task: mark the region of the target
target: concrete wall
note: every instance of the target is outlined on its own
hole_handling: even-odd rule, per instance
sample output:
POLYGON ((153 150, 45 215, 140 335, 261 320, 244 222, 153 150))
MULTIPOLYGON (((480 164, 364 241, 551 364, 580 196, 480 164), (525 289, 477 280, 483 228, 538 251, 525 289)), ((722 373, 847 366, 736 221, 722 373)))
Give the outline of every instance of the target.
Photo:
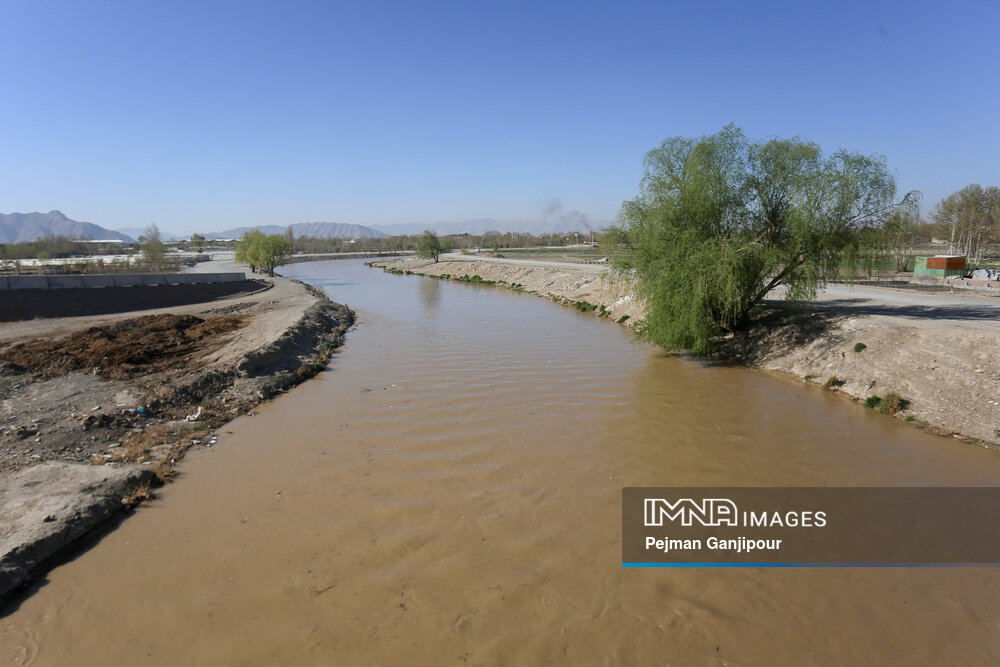
POLYGON ((245 273, 180 273, 176 274, 118 274, 23 276, 0 276, 0 290, 39 289, 52 289, 170 285, 177 285, 238 282, 246 279, 245 273))

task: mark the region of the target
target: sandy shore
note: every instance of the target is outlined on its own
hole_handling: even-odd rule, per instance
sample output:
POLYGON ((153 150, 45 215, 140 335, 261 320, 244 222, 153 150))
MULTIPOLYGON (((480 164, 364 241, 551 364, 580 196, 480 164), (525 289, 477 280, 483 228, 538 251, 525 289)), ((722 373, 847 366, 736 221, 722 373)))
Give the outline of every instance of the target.
MULTIPOLYGON (((871 397, 894 392, 906 399, 906 408, 895 416, 932 431, 979 446, 1000 449, 1000 317, 1000 297, 970 293, 939 294, 857 286, 833 286, 820 295, 812 312, 775 326, 764 327, 736 343, 729 352, 753 366, 798 377, 819 391, 831 376, 843 382, 835 391, 860 403, 871 397), (854 351, 858 343, 865 347, 859 352, 854 351)), ((594 314, 631 325, 642 316, 642 307, 627 285, 616 284, 602 265, 445 255, 439 263, 413 258, 373 263, 388 270, 455 279, 470 275, 497 282, 499 287, 516 287, 575 308, 581 301, 598 307, 594 314)), ((771 307, 781 308, 779 299, 771 307)))
MULTIPOLYGON (((268 281, 271 287, 252 294, 186 306, 108 315, 33 320, 0 325, 0 599, 24 586, 46 561, 95 527, 147 495, 149 484, 170 478, 174 464, 190 446, 211 446, 213 429, 320 371, 354 319, 352 310, 329 301, 321 292, 300 282, 279 277, 268 281)), ((219 271, 238 267, 199 267, 219 271)))

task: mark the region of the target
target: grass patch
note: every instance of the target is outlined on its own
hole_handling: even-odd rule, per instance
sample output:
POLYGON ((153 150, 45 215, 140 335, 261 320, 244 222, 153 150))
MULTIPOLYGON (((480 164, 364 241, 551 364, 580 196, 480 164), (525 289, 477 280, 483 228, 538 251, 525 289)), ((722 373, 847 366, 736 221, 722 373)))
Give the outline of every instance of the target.
POLYGON ((464 275, 455 279, 459 282, 481 285, 494 285, 498 284, 497 281, 483 279, 481 276, 464 274, 464 275))
POLYGON ((616 322, 620 324, 624 324, 630 317, 627 313, 616 320, 616 322))
POLYGON ((823 389, 834 390, 844 385, 845 381, 834 375, 831 375, 826 381, 823 386, 825 388, 823 389))
POLYGON ((863 350, 867 348, 867 345, 863 343, 859 342, 854 345, 853 349, 855 353, 859 353, 863 351, 863 350))
POLYGON ((871 409, 878 408, 882 403, 883 399, 876 395, 872 395, 865 400, 865 407, 871 409))
POLYGON ((913 422, 915 420, 915 416, 913 415, 908 415, 905 419, 905 421, 909 422, 913 422))

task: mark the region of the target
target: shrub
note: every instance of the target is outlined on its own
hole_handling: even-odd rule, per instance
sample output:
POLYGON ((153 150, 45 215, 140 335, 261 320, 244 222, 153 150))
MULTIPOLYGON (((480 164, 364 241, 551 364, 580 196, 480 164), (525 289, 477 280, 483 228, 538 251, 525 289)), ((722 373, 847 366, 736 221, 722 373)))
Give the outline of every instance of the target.
POLYGON ((881 413, 887 415, 892 416, 896 414, 904 408, 906 401, 895 392, 889 392, 882 400, 879 408, 881 413))
POLYGON ((865 400, 865 407, 868 408, 873 409, 880 406, 882 403, 882 398, 876 395, 872 395, 865 400))
POLYGON ((630 317, 627 313, 616 320, 618 324, 624 324, 630 317))
POLYGON ((845 384, 845 381, 834 375, 829 377, 823 385, 825 389, 836 389, 845 384))
POLYGON ((863 351, 867 347, 866 344, 860 342, 855 344, 853 349, 855 353, 859 353, 863 351))

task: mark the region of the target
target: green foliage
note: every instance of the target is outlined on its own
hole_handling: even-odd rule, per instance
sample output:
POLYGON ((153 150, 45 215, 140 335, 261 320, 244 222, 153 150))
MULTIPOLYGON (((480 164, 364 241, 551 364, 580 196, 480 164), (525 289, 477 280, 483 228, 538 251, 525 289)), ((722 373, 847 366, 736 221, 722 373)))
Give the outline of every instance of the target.
POLYGON ((859 353, 866 349, 867 345, 861 342, 859 342, 854 345, 853 349, 855 353, 859 353))
POLYGON ((442 252, 446 252, 445 247, 440 238, 431 230, 426 230, 419 239, 416 252, 418 256, 425 258, 432 258, 436 264, 442 252))
POLYGON ((891 213, 882 225, 862 230, 859 236, 859 250, 857 256, 858 266, 844 267, 850 269, 861 269, 869 276, 886 277, 906 270, 911 259, 916 236, 917 215, 916 198, 912 198, 914 206, 902 208, 891 213))
POLYGON ((284 235, 266 235, 256 229, 247 232, 237 246, 235 257, 235 262, 248 264, 253 272, 259 269, 266 271, 269 276, 274 277, 274 268, 286 262, 291 252, 291 241, 284 235))
POLYGON ((845 381, 834 375, 829 377, 826 381, 823 386, 826 389, 836 389, 845 384, 845 381))
POLYGON ((473 284, 486 285, 493 285, 497 284, 497 281, 484 279, 478 275, 472 275, 464 274, 463 276, 456 278, 456 281, 473 284))
POLYGON ((910 422, 916 421, 915 420, 915 416, 913 415, 908 415, 905 419, 905 421, 910 422))
POLYGON ((197 252, 200 253, 204 250, 205 244, 205 238, 203 235, 195 233, 194 235, 193 233, 190 240, 192 248, 197 252))
POLYGON ((836 272, 843 259, 857 254, 860 231, 881 225, 895 211, 912 205, 913 195, 894 205, 895 183, 883 159, 841 151, 825 157, 817 145, 796 138, 749 141, 738 128, 729 125, 717 134, 698 138, 673 137, 646 155, 640 196, 623 204, 617 225, 607 236, 606 247, 619 272, 634 272, 638 293, 647 305, 645 336, 661 346, 711 354, 720 335, 744 328, 753 320, 763 299, 774 287, 785 286, 787 299, 796 303, 811 300, 822 281, 836 272))
POLYGON ((161 239, 158 227, 155 223, 147 227, 145 235, 140 238, 141 244, 140 246, 143 253, 144 260, 149 268, 158 270, 162 268, 165 255, 165 247, 161 239))
POLYGON ((616 320, 616 322, 620 324, 624 324, 630 317, 627 313, 616 320))
POLYGON ((868 408, 873 409, 880 406, 882 403, 882 398, 876 395, 872 395, 865 400, 865 407, 868 408))

